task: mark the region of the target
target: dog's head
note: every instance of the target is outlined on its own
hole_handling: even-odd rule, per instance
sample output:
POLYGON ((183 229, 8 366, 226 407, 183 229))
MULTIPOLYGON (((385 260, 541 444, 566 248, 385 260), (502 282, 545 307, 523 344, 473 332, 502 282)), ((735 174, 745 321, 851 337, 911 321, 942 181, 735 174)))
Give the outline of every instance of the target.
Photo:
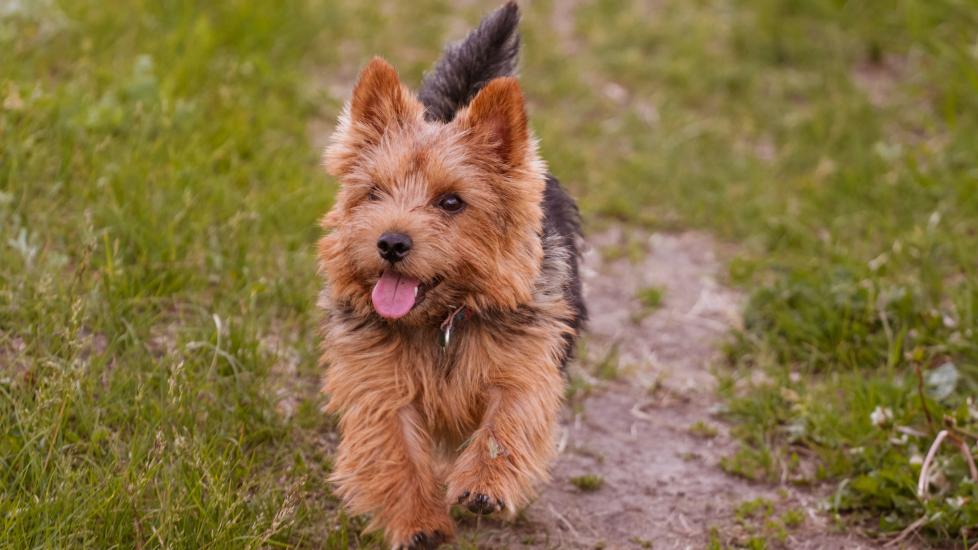
POLYGON ((540 238, 542 214, 540 204, 545 186, 545 170, 527 126, 523 96, 515 78, 492 79, 450 123, 425 121, 423 105, 400 82, 394 68, 377 57, 363 71, 325 154, 326 169, 340 180, 340 189, 333 207, 322 222, 328 232, 319 245, 320 262, 329 280, 332 298, 364 314, 374 311, 385 318, 414 324, 444 317, 453 309, 463 304, 477 311, 492 308, 512 309, 530 299, 542 256, 540 238))

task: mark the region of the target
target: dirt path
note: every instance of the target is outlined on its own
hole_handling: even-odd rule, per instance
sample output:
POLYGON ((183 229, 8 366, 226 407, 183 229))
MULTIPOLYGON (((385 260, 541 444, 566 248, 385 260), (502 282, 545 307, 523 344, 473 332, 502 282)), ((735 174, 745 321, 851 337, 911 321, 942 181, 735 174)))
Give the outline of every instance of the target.
POLYGON ((626 237, 620 227, 595 236, 585 257, 584 282, 591 318, 588 340, 590 362, 616 348, 622 375, 612 382, 593 381, 595 385, 574 413, 569 406, 563 422, 562 452, 554 468, 553 479, 515 525, 487 522, 468 525, 466 538, 483 548, 543 547, 548 548, 706 548, 712 536, 722 544, 742 544, 755 535, 790 548, 869 548, 868 542, 832 533, 817 509, 818 499, 789 489, 755 484, 724 474, 718 461, 734 449, 726 426, 712 415, 719 407, 710 370, 726 332, 738 324, 742 296, 718 282, 721 267, 713 240, 701 233, 659 234, 626 237), (789 510, 794 510, 802 524, 787 531, 787 537, 763 530, 764 522, 789 510), (739 520, 735 511, 742 502, 762 497, 773 504, 773 513, 739 520), (640 288, 655 287, 662 290, 662 305, 643 318, 643 307, 635 297, 640 288), (580 491, 570 479, 584 475, 600 475, 604 486, 593 492, 580 491), (632 251, 639 259, 604 260, 608 247, 632 251))

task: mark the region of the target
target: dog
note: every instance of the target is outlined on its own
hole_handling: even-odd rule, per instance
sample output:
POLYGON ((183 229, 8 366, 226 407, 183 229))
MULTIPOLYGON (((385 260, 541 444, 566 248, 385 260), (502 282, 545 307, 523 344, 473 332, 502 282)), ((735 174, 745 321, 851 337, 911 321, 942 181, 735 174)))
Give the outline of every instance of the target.
POLYGON ((319 303, 324 312, 323 348, 325 411, 339 415, 340 439, 331 480, 349 513, 371 515, 370 529, 380 529, 394 549, 434 548, 454 537, 451 507, 458 504, 474 513, 512 515, 532 498, 534 487, 546 479, 555 451, 555 427, 565 388, 564 372, 586 317, 578 271, 581 237, 578 207, 544 165, 528 125, 522 91, 514 75, 519 48, 519 7, 512 1, 488 15, 463 41, 448 46, 414 96, 387 62, 375 57, 362 71, 324 155, 325 168, 340 184, 334 205, 321 222, 326 233, 317 246, 320 269, 326 281, 319 303))

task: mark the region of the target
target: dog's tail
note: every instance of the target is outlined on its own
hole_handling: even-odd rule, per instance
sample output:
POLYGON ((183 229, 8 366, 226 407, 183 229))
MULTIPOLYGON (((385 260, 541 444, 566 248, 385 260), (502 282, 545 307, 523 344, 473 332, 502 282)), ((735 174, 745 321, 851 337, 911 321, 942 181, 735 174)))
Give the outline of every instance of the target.
POLYGON ((520 17, 519 9, 515 1, 511 0, 484 18, 476 29, 470 32, 464 40, 449 45, 433 68, 423 79, 418 95, 426 109, 425 118, 431 121, 449 122, 453 119, 457 111, 466 106, 487 83, 494 78, 513 75, 516 70, 520 41, 517 29, 520 17))

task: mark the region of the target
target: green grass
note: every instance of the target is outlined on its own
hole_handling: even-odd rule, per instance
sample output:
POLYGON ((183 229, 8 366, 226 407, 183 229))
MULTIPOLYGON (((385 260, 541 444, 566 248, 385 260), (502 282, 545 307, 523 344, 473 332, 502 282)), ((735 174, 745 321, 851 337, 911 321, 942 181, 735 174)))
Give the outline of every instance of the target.
POLYGON ((646 318, 660 308, 663 302, 664 290, 658 287, 645 287, 638 289, 636 296, 642 308, 633 313, 632 318, 633 322, 639 324, 646 318))
POLYGON ((689 433, 695 437, 702 439, 713 439, 719 435, 718 429, 715 427, 703 421, 698 421, 690 425, 688 429, 689 433))
MULTIPOLYGON (((312 121, 334 118, 357 70, 374 53, 385 55, 413 85, 447 38, 454 38, 495 2, 458 7, 442 1, 361 3, 323 0, 189 2, 43 0, 0 9, 0 500, 0 539, 16 546, 370 546, 377 539, 358 540, 362 521, 344 518, 327 491, 332 421, 318 413, 314 241, 334 188, 319 168, 312 121), (294 415, 279 414, 275 389, 286 377, 299 395, 294 415), (298 365, 295 375, 280 372, 289 361, 298 365)), ((927 501, 915 496, 917 460, 941 427, 949 423, 974 448, 978 409, 966 399, 978 389, 978 57, 975 48, 978 14, 966 0, 901 0, 885 4, 825 0, 715 0, 653 2, 596 0, 584 3, 558 26, 551 1, 526 5, 523 78, 536 131, 550 165, 580 199, 589 229, 620 221, 653 229, 702 228, 740 246, 728 278, 749 293, 744 329, 730 346, 724 390, 744 448, 726 462, 728 470, 763 479, 832 484, 834 511, 888 535, 927 515, 922 531, 938 544, 976 540, 978 485, 967 482, 961 456, 946 445, 937 462, 946 482, 932 486, 927 501), (922 372, 929 422, 918 391, 917 368, 922 372), (885 423, 870 420, 879 406, 893 413, 885 423), (759 368, 771 382, 744 383, 759 368)), ((605 254, 630 258, 633 247, 623 245, 605 254)))
POLYGON ((735 507, 734 516, 736 527, 726 534, 726 544, 721 545, 719 539, 719 531, 712 531, 710 547, 749 548, 761 549, 770 547, 785 548, 790 534, 805 523, 805 512, 798 508, 788 508, 782 497, 777 502, 764 498, 745 500, 735 507))
POLYGON ((656 287, 647 287, 639 290, 637 296, 643 308, 649 311, 655 310, 661 306, 663 297, 663 289, 656 287))
MULTIPOLYGON (((170 3, 122 2, 27 2, 0 17, 2 111, 0 115, 0 490, 0 540, 18 547, 131 547, 143 544, 183 547, 252 547, 326 539, 319 524, 344 525, 327 493, 329 419, 320 415, 314 389, 289 420, 276 413, 269 381, 281 347, 294 355, 315 388, 315 269, 311 244, 318 233, 315 221, 329 204, 332 189, 317 168, 317 153, 308 145, 307 124, 318 111, 314 95, 305 94, 309 47, 343 22, 336 10, 325 3, 170 3)), ((324 545, 345 549, 345 534, 324 545)), ((328 51, 315 60, 330 62, 328 51)))
POLYGON ((571 182, 594 226, 613 219, 665 229, 697 225, 741 246, 730 268, 730 279, 750 292, 744 328, 730 348, 726 393, 744 448, 726 462, 729 470, 776 482, 785 473, 800 484, 831 483, 835 511, 884 534, 895 533, 919 517, 928 517, 921 531, 936 542, 977 540, 978 495, 960 455, 948 445, 940 456, 945 482, 931 488, 928 500, 914 495, 920 459, 941 426, 950 423, 974 451, 978 411, 966 401, 978 386, 978 171, 978 77, 974 44, 978 15, 967 2, 905 0, 884 6, 869 3, 760 1, 647 3, 601 0, 583 6, 577 20, 579 58, 565 73, 529 84, 539 94, 559 89, 589 116, 545 116, 558 108, 548 103, 536 120, 552 165, 578 169, 559 173, 571 182), (918 389, 917 368, 927 378, 943 363, 959 375, 940 392, 927 393, 928 421, 918 389), (875 426, 870 418, 876 407, 890 407, 894 421, 875 426), (770 382, 750 387, 751 370, 764 370, 770 382))
POLYGON ((604 484, 604 480, 600 475, 592 474, 585 474, 570 478, 570 483, 583 492, 594 492, 600 490, 604 484))

